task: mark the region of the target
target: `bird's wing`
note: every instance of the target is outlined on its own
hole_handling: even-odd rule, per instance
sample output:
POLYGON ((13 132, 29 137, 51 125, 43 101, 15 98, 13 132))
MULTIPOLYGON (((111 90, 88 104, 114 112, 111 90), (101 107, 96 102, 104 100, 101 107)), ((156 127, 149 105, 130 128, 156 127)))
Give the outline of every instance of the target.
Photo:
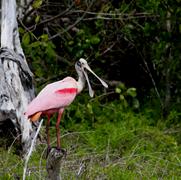
POLYGON ((28 106, 27 110, 25 114, 28 116, 30 116, 36 113, 37 112, 44 111, 52 109, 56 109, 63 108, 71 104, 75 97, 77 93, 77 85, 76 81, 72 78, 66 78, 61 81, 56 82, 48 85, 43 89, 42 90, 38 95, 28 106))

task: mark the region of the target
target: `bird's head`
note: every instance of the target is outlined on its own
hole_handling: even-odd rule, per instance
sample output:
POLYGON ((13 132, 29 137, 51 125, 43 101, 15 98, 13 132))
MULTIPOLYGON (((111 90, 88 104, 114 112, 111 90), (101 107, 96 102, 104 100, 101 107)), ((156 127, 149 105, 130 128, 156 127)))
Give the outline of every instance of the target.
POLYGON ((108 88, 108 85, 100 78, 92 71, 88 64, 86 60, 82 58, 80 58, 79 61, 76 62, 75 67, 79 75, 80 73, 84 75, 86 80, 87 80, 89 90, 89 94, 92 98, 94 94, 94 92, 91 87, 87 73, 86 69, 87 70, 93 74, 101 83, 104 87, 108 88))

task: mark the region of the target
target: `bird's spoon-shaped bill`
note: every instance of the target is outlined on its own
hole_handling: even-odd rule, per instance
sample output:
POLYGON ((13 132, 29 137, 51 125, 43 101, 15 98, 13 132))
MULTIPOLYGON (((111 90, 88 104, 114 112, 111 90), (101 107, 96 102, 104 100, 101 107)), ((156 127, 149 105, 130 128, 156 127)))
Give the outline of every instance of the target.
POLYGON ((90 67, 86 64, 84 67, 92 73, 102 84, 105 88, 109 88, 108 87, 107 83, 106 83, 93 72, 90 67))
POLYGON ((94 91, 93 91, 91 86, 89 80, 87 73, 83 70, 83 72, 87 81, 89 90, 89 94, 91 98, 92 97, 94 96, 94 91))
MULTIPOLYGON (((101 83, 105 88, 109 88, 108 87, 107 83, 106 83, 93 72, 90 67, 86 64, 84 64, 84 68, 85 68, 93 74, 101 83)), ((94 92, 91 87, 88 76, 86 72, 86 70, 85 72, 83 68, 83 72, 87 81, 89 90, 89 94, 92 98, 94 94, 94 92)))

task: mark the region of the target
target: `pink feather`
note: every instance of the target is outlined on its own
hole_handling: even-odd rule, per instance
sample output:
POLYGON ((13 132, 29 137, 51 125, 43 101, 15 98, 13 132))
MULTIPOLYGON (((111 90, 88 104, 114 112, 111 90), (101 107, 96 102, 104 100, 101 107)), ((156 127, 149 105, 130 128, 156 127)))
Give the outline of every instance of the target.
POLYGON ((58 112, 60 108, 61 109, 64 108, 72 103, 75 98, 77 94, 77 84, 76 80, 70 77, 67 77, 60 81, 59 81, 49 84, 43 89, 40 92, 34 100, 28 105, 27 110, 25 114, 28 117, 33 115, 38 112, 42 112, 46 114, 46 111, 53 112, 51 113, 58 112))

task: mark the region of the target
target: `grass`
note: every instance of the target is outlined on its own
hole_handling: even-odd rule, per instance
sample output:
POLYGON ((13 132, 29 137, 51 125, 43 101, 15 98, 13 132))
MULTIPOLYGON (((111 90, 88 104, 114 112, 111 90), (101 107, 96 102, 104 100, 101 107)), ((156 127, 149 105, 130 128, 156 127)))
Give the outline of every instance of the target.
MULTIPOLYGON (((62 179, 88 179, 92 180, 97 179, 108 179, 110 180, 121 179, 125 180, 129 179, 180 179, 181 175, 181 146, 178 136, 179 138, 181 132, 178 123, 176 131, 173 131, 174 128, 165 127, 160 121, 158 125, 153 125, 152 120, 149 119, 148 115, 144 115, 142 112, 136 113, 132 111, 124 111, 115 103, 111 103, 104 106, 93 102, 89 103, 89 108, 80 104, 77 104, 68 109, 61 126, 62 141, 62 145, 67 151, 67 158, 62 162, 61 169, 61 173, 62 179), (77 117, 74 119, 71 117, 77 117)), ((11 146, 5 147, 6 141, 5 139, 1 139, 3 145, 0 149, 0 179, 5 179, 9 180, 14 179, 21 179, 22 176, 24 163, 20 156, 16 155, 16 142, 11 146)), ((46 142, 39 142, 37 149, 33 153, 28 164, 27 179, 45 179, 46 175, 46 162, 45 158, 46 146, 46 142)), ((52 125, 51 130, 51 140, 53 147, 56 143, 55 134, 55 129, 52 125)), ((42 137, 45 137, 44 126, 41 130, 42 137)))

